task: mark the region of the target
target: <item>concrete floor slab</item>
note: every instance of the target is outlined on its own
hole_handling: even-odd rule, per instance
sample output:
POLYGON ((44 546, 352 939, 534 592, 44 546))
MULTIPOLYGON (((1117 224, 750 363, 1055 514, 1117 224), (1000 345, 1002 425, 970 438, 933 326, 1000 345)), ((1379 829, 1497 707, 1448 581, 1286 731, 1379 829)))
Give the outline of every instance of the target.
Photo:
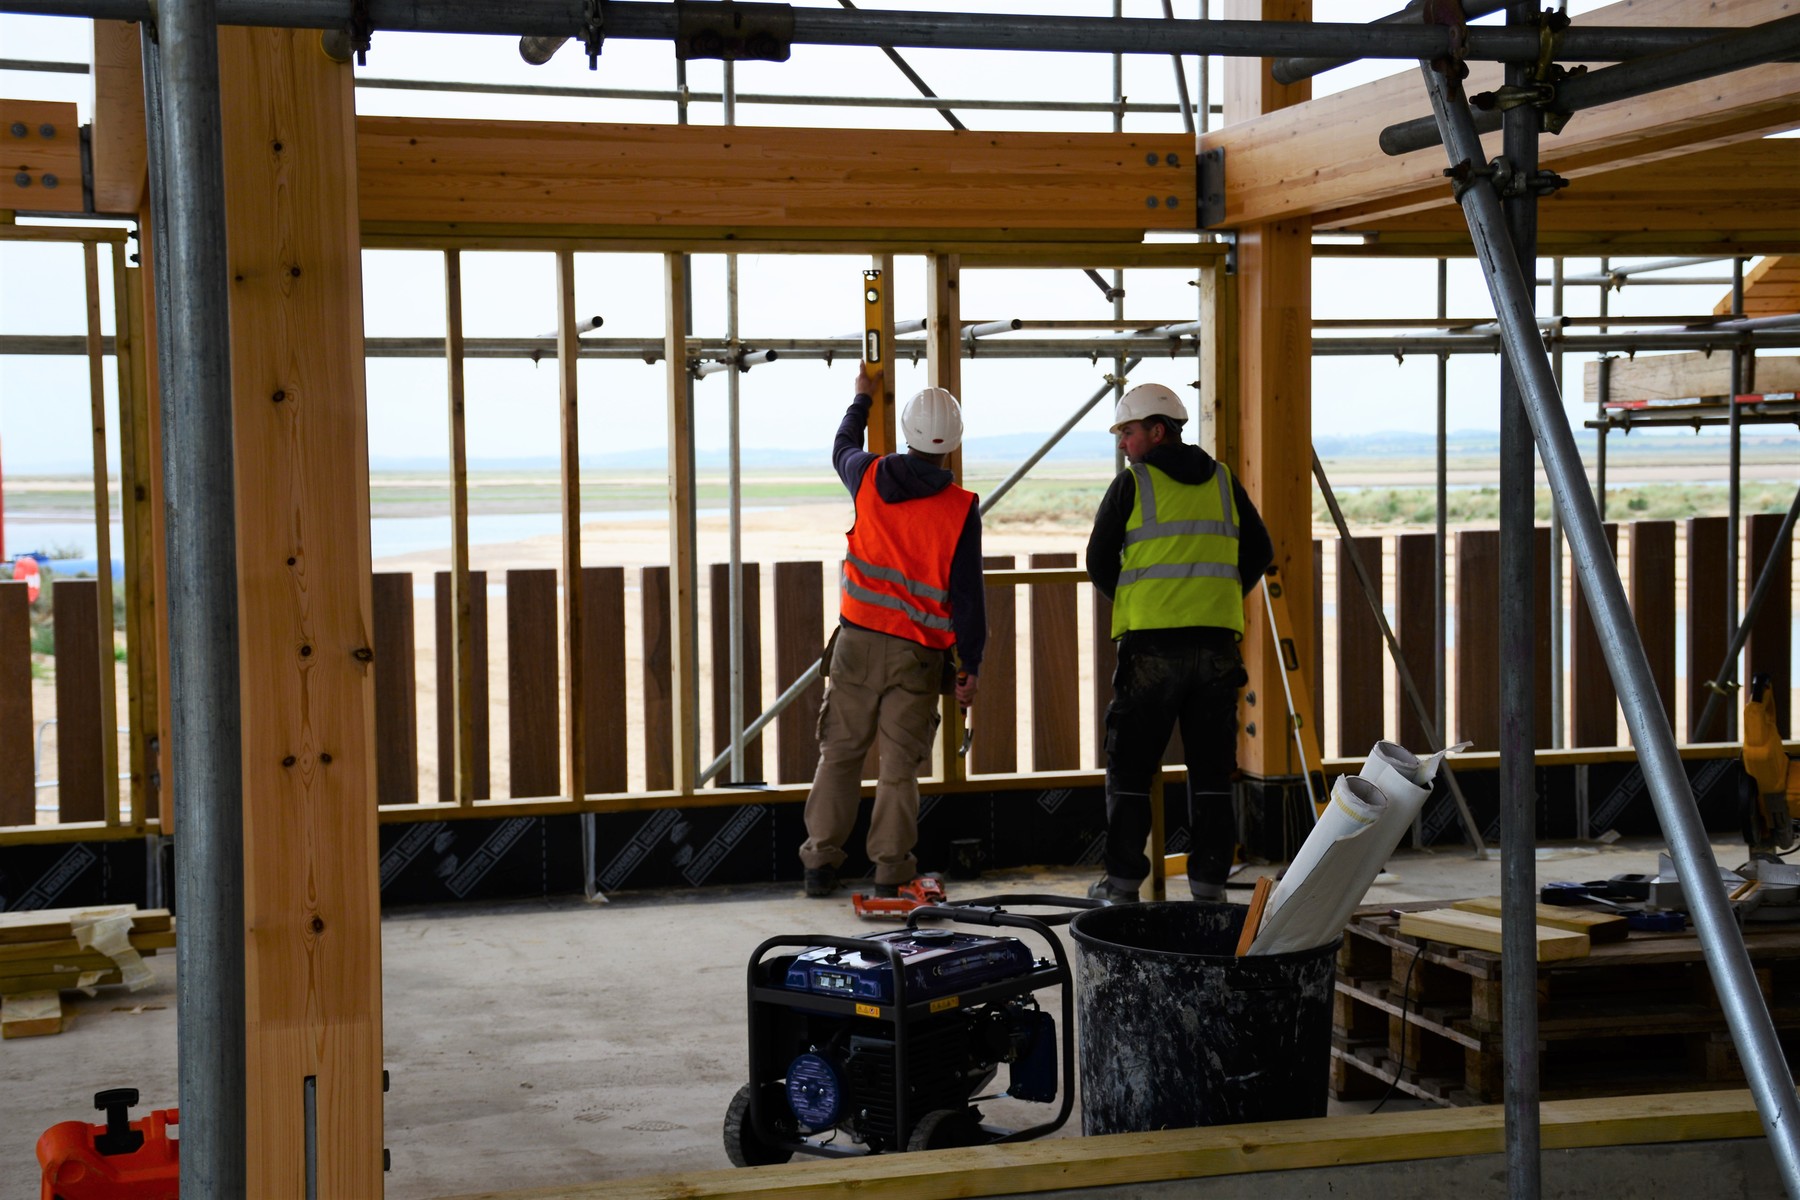
MULTIPOLYGON (((725 1166, 720 1130, 727 1101, 745 1077, 745 969, 749 953, 767 937, 791 934, 857 935, 880 927, 853 916, 846 891, 831 901, 808 900, 795 888, 768 887, 617 895, 607 904, 575 900, 390 912, 382 919, 384 1030, 392 1087, 386 1101, 389 1200, 416 1200, 490 1190, 561 1185, 725 1166)), ((0 1044, 0 1200, 37 1200, 33 1144, 41 1131, 60 1119, 93 1119, 92 1093, 108 1087, 137 1086, 145 1109, 176 1104, 174 955, 151 958, 156 983, 135 995, 115 988, 67 1003, 74 1018, 64 1034, 0 1044)), ((1500 860, 1442 850, 1398 853, 1369 903, 1499 894, 1500 860)), ((1538 854, 1538 880, 1584 880, 1655 869, 1656 843, 1544 847, 1538 854)), ((952 899, 1012 890, 1079 895, 1091 872, 1064 870, 993 873, 977 883, 951 884, 952 899)), ((1742 847, 1721 842, 1714 853, 1728 867, 1742 861, 1742 847)), ((1058 1136, 1077 1136, 1078 1113, 1058 1136)), ((1417 1104, 1396 1096, 1388 1111, 1417 1104)), ((1332 1103, 1333 1113, 1369 1108, 1332 1103)), ((1178 881, 1170 898, 1186 896, 1178 881)))

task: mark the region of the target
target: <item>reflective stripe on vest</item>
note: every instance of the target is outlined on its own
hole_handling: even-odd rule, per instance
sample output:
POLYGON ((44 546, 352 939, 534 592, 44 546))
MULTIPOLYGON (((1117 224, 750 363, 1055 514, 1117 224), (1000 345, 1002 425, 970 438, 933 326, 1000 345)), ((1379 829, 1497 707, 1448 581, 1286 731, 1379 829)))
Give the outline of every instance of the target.
POLYGON ((1216 467, 1214 482, 1201 485, 1182 484, 1165 473, 1144 463, 1131 466, 1137 491, 1125 534, 1120 575, 1113 602, 1112 634, 1115 638, 1130 630, 1207 626, 1228 628, 1241 635, 1244 625, 1241 579, 1237 568, 1239 527, 1230 475, 1222 463, 1216 467))
POLYGON ((840 609, 842 616, 857 625, 944 650, 956 642, 949 603, 949 578, 953 556, 975 496, 953 483, 934 495, 891 504, 880 499, 874 480, 880 459, 870 463, 856 492, 856 521, 847 535, 848 549, 840 570, 840 609))

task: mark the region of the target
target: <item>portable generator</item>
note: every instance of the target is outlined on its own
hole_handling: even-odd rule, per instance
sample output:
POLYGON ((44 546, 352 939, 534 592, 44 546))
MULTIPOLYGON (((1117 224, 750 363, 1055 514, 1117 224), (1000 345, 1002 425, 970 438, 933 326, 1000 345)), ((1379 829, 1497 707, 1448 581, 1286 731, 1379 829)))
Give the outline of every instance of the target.
POLYGON ((749 1080, 730 1101, 723 1128, 727 1156, 738 1167, 783 1162, 798 1153, 841 1156, 1023 1140, 1052 1132, 1065 1122, 1073 1105, 1073 1028, 1071 975, 1064 949, 1049 924, 1067 922, 1069 913, 1039 919, 1006 912, 1002 903, 1088 907, 1091 902, 1060 897, 1000 896, 913 910, 903 929, 857 938, 809 935, 770 938, 754 951, 748 966, 749 1080), (985 1125, 977 1102, 1000 1097, 1060 1106, 1051 1120, 1014 1131, 985 1125), (1036 957, 1022 940, 920 925, 928 921, 1015 927, 1040 934, 1050 946, 1054 959, 1036 957), (1060 1045, 1056 1019, 1040 1005, 1035 993, 1053 986, 1061 990, 1060 1045), (1008 1070, 1005 1091, 983 1096, 1004 1063, 1008 1070))

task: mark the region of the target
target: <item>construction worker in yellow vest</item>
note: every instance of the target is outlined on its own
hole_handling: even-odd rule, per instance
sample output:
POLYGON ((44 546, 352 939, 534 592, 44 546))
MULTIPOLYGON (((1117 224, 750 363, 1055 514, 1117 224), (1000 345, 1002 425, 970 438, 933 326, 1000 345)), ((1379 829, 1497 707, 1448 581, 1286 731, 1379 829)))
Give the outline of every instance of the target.
POLYGON ((808 836, 800 849, 806 895, 825 898, 836 889, 860 801, 864 761, 872 744, 879 750, 879 772, 866 845, 878 896, 892 896, 917 874, 918 771, 927 763, 939 723, 939 697, 951 676, 952 652, 961 660, 953 691, 965 709, 975 700, 986 635, 980 512, 974 494, 958 486, 945 463, 961 442, 963 426, 958 400, 947 390, 928 386, 907 403, 898 422, 909 451, 881 456, 862 448, 875 385, 864 366, 856 380, 856 394, 837 431, 832 461, 854 500, 855 514, 840 575, 840 622, 825 652, 826 690, 818 722, 820 757, 803 815, 808 836))
POLYGON ((1119 650, 1105 726, 1107 774, 1105 875, 1090 888, 1089 896, 1114 902, 1134 902, 1151 867, 1144 848, 1151 826, 1150 791, 1175 726, 1179 724, 1188 773, 1188 881, 1193 900, 1221 901, 1238 839, 1231 783, 1236 770, 1237 692, 1247 680, 1238 646, 1244 627, 1243 599, 1273 560, 1269 534, 1241 484, 1202 448, 1180 441, 1188 410, 1173 390, 1155 383, 1135 386, 1117 404, 1111 429, 1130 465, 1116 477, 1099 506, 1085 558, 1094 586, 1112 601, 1112 633, 1119 650))

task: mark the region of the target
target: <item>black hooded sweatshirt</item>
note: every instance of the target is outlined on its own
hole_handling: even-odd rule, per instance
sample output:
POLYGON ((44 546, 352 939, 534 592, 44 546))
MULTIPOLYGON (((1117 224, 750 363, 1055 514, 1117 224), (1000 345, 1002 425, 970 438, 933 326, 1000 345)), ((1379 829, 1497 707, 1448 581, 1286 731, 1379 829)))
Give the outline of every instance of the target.
MULTIPOLYGON (((1101 501, 1086 552, 1086 568, 1097 590, 1112 600, 1120 577, 1126 527, 1136 500, 1136 477, 1129 468, 1118 474, 1101 501)), ((1239 521, 1238 571, 1243 592, 1248 595, 1273 560, 1272 543, 1266 527, 1236 475, 1231 480, 1239 521)), ((1212 481, 1219 464, 1197 445, 1178 442, 1165 442, 1151 449, 1143 460, 1183 484, 1199 485, 1212 481)), ((1148 634, 1158 639, 1193 638, 1221 650, 1235 646, 1236 637, 1231 630, 1214 627, 1193 627, 1174 630, 1132 631, 1134 639, 1148 634)))
MULTIPOLYGON (((879 456, 862 448, 873 398, 858 393, 843 418, 834 442, 833 463, 854 500, 870 462, 880 457, 874 480, 879 499, 892 505, 937 494, 954 481, 952 472, 906 452, 879 456)), ((949 585, 951 617, 962 671, 978 675, 987 639, 979 503, 972 503, 953 555, 949 585)), ((856 625, 840 616, 842 624, 856 625)))

